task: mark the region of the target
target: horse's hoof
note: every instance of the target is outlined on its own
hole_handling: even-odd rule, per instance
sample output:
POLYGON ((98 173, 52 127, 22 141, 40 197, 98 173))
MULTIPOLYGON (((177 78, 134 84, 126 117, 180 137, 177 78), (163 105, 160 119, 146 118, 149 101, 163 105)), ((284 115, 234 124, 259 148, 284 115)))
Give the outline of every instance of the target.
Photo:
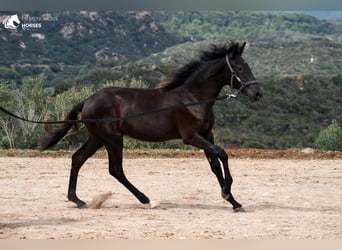
POLYGON ((149 205, 150 203, 150 209, 157 208, 155 207, 159 206, 159 202, 157 201, 150 201, 149 205))
POLYGON ((245 212, 245 209, 241 206, 242 207, 233 208, 234 212, 245 212))
POLYGON ((159 207, 159 202, 157 201, 150 201, 149 203, 143 204, 144 207, 148 209, 153 209, 157 207, 158 205, 159 207))
POLYGON ((89 206, 85 203, 83 204, 81 204, 77 206, 79 209, 87 209, 88 207, 89 206))

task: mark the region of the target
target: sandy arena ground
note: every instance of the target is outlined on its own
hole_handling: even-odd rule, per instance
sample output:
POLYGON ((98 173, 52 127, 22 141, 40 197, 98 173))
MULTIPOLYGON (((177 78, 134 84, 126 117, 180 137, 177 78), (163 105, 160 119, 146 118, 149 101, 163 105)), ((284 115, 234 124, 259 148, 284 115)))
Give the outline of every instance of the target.
POLYGON ((0 239, 102 239, 106 238, 121 239, 164 239, 169 238, 184 239, 232 239, 342 239, 342 159, 230 159, 230 167, 234 178, 233 193, 235 198, 245 206, 246 213, 234 213, 229 204, 221 199, 218 184, 204 157, 181 158, 161 158, 149 157, 124 159, 124 168, 129 180, 134 184, 152 200, 159 202, 159 206, 153 209, 149 209, 140 204, 135 197, 108 174, 107 159, 91 157, 81 170, 78 186, 78 196, 89 203, 97 195, 112 191, 112 196, 98 209, 77 209, 73 203, 67 201, 66 196, 70 166, 70 157, 15 157, 1 156, 0 161, 0 239))

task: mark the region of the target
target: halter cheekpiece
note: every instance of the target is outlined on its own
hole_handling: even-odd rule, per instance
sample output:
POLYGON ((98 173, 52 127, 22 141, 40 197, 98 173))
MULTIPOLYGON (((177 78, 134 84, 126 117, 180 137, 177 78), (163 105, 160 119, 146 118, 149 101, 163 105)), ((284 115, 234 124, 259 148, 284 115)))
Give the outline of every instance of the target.
POLYGON ((237 97, 244 88, 250 85, 255 84, 258 82, 255 80, 247 81, 242 81, 240 77, 238 76, 236 72, 232 67, 230 63, 228 53, 227 53, 225 58, 226 60, 227 65, 231 73, 230 81, 230 85, 233 90, 234 88, 234 83, 233 85, 234 77, 240 83, 240 87, 239 89, 235 89, 235 93, 230 96, 234 97, 237 97))

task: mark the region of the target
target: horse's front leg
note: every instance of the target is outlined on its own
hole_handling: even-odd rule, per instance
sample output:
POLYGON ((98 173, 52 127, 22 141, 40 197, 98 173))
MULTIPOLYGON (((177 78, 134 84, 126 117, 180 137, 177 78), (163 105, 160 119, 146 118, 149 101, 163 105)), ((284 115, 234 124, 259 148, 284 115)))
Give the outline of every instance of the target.
POLYGON ((224 171, 225 179, 224 185, 222 189, 221 195, 224 200, 226 200, 232 204, 234 211, 238 212, 240 211, 244 211, 241 204, 235 200, 231 192, 231 188, 233 181, 233 179, 230 173, 228 162, 228 155, 223 148, 216 146, 217 148, 217 156, 220 160, 222 163, 224 171))
POLYGON ((184 143, 197 147, 204 150, 207 156, 212 169, 219 181, 221 188, 221 194, 223 198, 232 204, 234 211, 243 211, 242 205, 235 200, 231 192, 231 188, 233 181, 233 179, 230 173, 228 163, 228 156, 226 152, 221 148, 215 145, 208 140, 201 136, 196 134, 183 140, 184 143), (224 171, 224 178, 223 180, 221 168, 218 158, 222 163, 224 171))
MULTIPOLYGON (((210 165, 212 171, 215 175, 216 176, 220 186, 222 190, 225 185, 225 183, 221 167, 221 165, 217 156, 214 154, 208 151, 205 151, 205 154, 208 161, 210 165)), ((210 131, 204 138, 208 140, 210 143, 214 144, 214 138, 212 132, 210 131)))
POLYGON ((217 156, 207 151, 205 151, 205 154, 208 161, 210 165, 212 171, 215 175, 216 176, 218 181, 221 188, 222 190, 225 185, 225 183, 221 167, 221 165, 217 156))

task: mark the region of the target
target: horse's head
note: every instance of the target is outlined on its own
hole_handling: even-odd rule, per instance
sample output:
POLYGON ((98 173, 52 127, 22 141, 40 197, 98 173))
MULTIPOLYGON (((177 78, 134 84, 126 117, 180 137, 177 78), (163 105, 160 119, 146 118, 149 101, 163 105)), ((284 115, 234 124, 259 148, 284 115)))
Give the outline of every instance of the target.
POLYGON ((249 97, 250 101, 258 101, 263 95, 258 83, 255 78, 248 64, 244 60, 241 56, 246 44, 245 41, 241 46, 237 43, 232 44, 226 56, 226 62, 231 75, 230 84, 231 88, 235 89, 237 94, 241 93, 249 97))

